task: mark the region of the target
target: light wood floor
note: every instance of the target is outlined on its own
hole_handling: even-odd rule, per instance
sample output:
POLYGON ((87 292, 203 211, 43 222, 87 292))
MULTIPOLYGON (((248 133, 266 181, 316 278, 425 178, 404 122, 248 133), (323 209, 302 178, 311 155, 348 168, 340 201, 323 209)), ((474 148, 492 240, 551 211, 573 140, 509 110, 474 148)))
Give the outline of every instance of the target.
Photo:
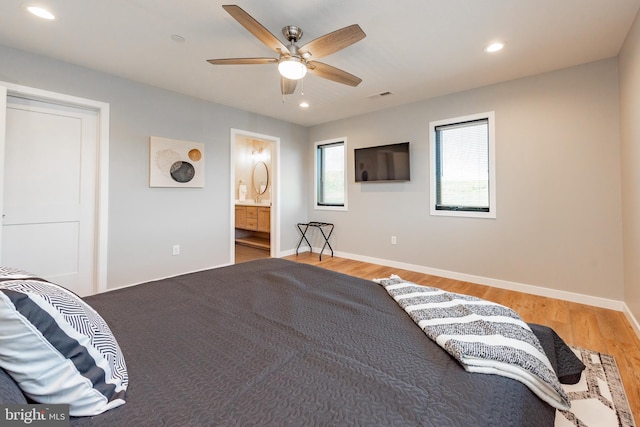
POLYGON ((341 258, 326 256, 319 262, 317 253, 312 254, 305 252, 298 256, 294 255, 284 258, 291 260, 309 264, 367 279, 387 277, 391 274, 396 274, 405 279, 416 283, 440 288, 448 291, 476 296, 510 307, 520 314, 524 321, 546 325, 553 328, 568 344, 612 355, 615 357, 636 423, 640 423, 640 340, 623 314, 619 312, 555 299, 516 292, 398 269, 341 258))
POLYGON ((235 244, 235 264, 248 261, 255 259, 268 258, 270 257, 270 253, 268 249, 263 249, 255 247, 245 246, 247 245, 235 244))

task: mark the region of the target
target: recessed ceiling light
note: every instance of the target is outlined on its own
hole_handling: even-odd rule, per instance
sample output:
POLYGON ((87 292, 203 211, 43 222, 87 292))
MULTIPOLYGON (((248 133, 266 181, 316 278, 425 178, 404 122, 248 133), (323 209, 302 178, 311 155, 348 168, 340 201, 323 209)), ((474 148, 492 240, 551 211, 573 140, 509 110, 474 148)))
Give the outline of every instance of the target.
POLYGON ((484 51, 488 53, 492 53, 497 52, 503 49, 505 45, 503 42, 495 42, 488 45, 484 48, 484 51))
POLYGON ((26 8, 30 13, 34 15, 43 19, 50 20, 54 20, 55 16, 49 11, 41 7, 34 6, 30 6, 26 8))
POLYGON ((311 105, 308 102, 304 101, 299 104, 299 106, 302 108, 307 108, 311 105))

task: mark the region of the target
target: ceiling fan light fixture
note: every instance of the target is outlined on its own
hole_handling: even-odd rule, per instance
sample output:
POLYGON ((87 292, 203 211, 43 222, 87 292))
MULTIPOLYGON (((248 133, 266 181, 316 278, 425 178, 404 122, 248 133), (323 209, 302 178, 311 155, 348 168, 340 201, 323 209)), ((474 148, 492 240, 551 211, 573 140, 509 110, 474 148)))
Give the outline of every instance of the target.
POLYGON ((285 78, 292 80, 297 80, 301 79, 306 75, 307 71, 307 66, 300 57, 287 57, 280 60, 278 66, 279 73, 285 78))
POLYGON ((36 16, 43 19, 48 20, 54 20, 56 16, 51 13, 51 12, 44 8, 37 6, 27 6, 27 11, 36 16))
POLYGON ((505 42, 501 42, 497 41, 499 42, 494 42, 486 46, 483 50, 487 53, 493 53, 497 52, 501 50, 505 47, 505 42))

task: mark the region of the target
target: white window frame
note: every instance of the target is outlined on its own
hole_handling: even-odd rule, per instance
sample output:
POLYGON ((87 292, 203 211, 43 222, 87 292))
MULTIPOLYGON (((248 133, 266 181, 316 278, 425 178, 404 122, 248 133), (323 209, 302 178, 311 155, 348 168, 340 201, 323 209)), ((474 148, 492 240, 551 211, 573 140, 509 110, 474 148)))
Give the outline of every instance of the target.
POLYGON ((314 142, 314 208, 317 210, 344 211, 348 211, 348 197, 347 166, 348 153, 347 148, 347 140, 347 137, 338 138, 314 142), (344 170, 343 174, 344 186, 344 206, 332 206, 322 205, 318 203, 318 158, 318 146, 334 144, 336 143, 343 143, 344 153, 344 170))
POLYGON ((496 182, 495 141, 495 112, 491 111, 482 113, 448 119, 430 122, 429 127, 430 136, 429 141, 430 169, 430 177, 431 181, 430 190, 430 215, 435 216, 484 218, 496 219, 496 182), (488 119, 489 171, 489 212, 484 212, 457 210, 436 210, 436 187, 437 183, 436 176, 436 127, 449 125, 483 119, 488 119))

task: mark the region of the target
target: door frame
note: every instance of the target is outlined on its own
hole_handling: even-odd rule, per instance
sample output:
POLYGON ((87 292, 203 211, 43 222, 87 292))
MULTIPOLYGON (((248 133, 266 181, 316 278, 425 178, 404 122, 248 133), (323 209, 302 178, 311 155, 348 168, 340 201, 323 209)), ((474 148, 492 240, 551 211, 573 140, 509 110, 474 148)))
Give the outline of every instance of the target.
POLYGON ((236 140, 237 137, 246 137, 261 140, 270 143, 272 148, 272 173, 274 177, 272 185, 271 200, 270 231, 270 257, 279 257, 280 251, 280 160, 280 138, 268 135, 262 134, 231 128, 230 131, 230 200, 229 206, 230 216, 230 237, 229 241, 230 260, 230 264, 235 264, 235 196, 236 188, 235 184, 236 140))
MULTIPOLYGON (((96 112, 98 116, 96 179, 96 193, 94 257, 93 285, 94 291, 99 293, 107 290, 108 219, 109 141, 110 107, 108 103, 39 89, 0 81, 0 165, 4 165, 5 160, 7 96, 23 98, 61 105, 71 106, 96 112)), ((4 173, 0 173, 0 212, 3 212, 4 188, 4 173)), ((0 227, 0 250, 2 243, 2 227, 0 227)))

